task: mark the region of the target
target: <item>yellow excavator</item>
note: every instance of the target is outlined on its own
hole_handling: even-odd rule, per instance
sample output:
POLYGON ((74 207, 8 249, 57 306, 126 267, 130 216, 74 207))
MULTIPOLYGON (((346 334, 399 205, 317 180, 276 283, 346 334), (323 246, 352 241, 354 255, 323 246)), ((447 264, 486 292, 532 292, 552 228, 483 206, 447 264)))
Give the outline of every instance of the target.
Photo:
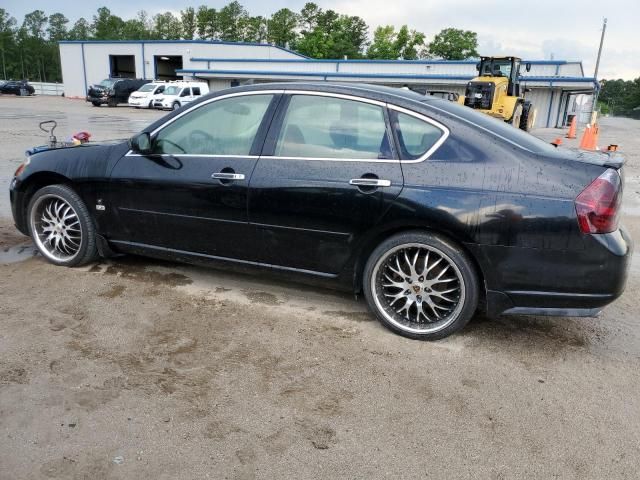
MULTIPOLYGON (((531 129, 535 121, 536 112, 531 102, 524 99, 524 94, 530 90, 522 87, 520 81, 520 71, 522 60, 517 57, 482 57, 477 66, 479 76, 470 81, 466 87, 465 95, 459 97, 458 103, 475 109, 511 124, 515 127, 527 131, 531 129)), ((531 68, 531 64, 525 63, 527 73, 531 68)))

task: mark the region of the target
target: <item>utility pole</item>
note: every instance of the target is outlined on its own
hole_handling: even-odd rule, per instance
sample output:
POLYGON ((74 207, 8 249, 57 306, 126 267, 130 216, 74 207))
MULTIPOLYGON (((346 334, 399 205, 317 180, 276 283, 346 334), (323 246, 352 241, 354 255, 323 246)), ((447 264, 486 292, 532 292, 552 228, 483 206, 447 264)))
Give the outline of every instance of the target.
POLYGON ((599 47, 594 74, 594 78, 597 80, 598 73, 601 56, 603 45, 606 30, 607 22, 607 18, 603 18, 603 24, 600 42, 599 47))
MULTIPOLYGON (((592 112, 595 112, 597 108, 597 102, 599 94, 600 87, 598 81, 598 75, 599 67, 603 45, 606 30, 607 22, 607 18, 603 18, 603 24, 601 36, 598 53, 597 55, 596 64, 594 72, 594 77, 595 81, 598 85, 593 99, 592 112)), ((592 118, 594 114, 593 113, 592 118)))

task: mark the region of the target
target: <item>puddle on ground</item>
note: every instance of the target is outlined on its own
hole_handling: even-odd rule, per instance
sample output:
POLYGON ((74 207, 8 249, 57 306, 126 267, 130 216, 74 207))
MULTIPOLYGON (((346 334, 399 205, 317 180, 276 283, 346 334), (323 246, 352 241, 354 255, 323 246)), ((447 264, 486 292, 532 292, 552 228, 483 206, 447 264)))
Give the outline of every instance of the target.
POLYGON ((10 264, 24 261, 39 255, 37 248, 31 243, 22 243, 22 244, 6 247, 0 250, 0 264, 10 264))

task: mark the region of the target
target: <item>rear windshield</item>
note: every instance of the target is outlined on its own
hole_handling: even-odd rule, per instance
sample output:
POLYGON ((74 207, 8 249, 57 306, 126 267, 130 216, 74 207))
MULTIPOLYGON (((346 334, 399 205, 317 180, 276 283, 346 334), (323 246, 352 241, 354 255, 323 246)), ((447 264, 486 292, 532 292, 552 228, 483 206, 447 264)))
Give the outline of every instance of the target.
POLYGON ((486 114, 478 112, 469 107, 463 106, 453 102, 449 102, 430 97, 425 104, 432 108, 452 114, 491 132, 527 150, 537 154, 542 154, 557 153, 557 149, 548 143, 501 120, 492 117, 486 114))

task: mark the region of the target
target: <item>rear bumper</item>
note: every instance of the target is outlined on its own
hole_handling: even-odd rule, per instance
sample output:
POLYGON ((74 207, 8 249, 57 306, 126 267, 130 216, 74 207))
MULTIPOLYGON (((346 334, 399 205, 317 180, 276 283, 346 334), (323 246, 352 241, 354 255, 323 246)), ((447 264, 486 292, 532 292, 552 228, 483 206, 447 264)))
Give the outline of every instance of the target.
POLYGON ((585 237, 585 249, 568 251, 490 246, 475 246, 484 271, 487 289, 487 311, 488 315, 509 314, 525 314, 571 316, 595 316, 605 306, 617 299, 624 291, 633 250, 633 244, 626 230, 622 228, 612 233, 585 237))

